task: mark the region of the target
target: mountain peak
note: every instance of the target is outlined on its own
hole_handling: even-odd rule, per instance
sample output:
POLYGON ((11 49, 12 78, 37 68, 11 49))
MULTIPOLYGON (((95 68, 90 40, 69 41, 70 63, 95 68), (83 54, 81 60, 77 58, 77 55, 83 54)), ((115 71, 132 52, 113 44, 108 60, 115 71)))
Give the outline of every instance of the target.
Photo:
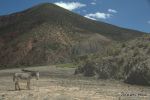
POLYGON ((39 4, 32 7, 24 11, 28 11, 32 10, 30 11, 41 10, 39 11, 44 10, 51 10, 55 8, 59 8, 60 7, 52 3, 41 3, 43 4, 39 4))
POLYGON ((42 3, 40 4, 39 4, 33 7, 33 8, 36 7, 40 7, 38 8, 45 7, 43 8, 47 7, 56 6, 54 7, 58 6, 52 3, 42 3))

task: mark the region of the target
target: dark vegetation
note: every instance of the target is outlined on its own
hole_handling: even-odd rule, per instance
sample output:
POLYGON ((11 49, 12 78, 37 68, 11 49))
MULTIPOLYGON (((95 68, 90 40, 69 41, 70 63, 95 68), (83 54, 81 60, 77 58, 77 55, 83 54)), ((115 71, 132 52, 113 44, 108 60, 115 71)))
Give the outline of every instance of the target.
MULTIPOLYGON (((89 71, 90 69, 93 74, 94 72, 98 74, 99 78, 106 79, 113 79, 122 80, 127 83, 133 84, 146 85, 150 85, 150 37, 149 35, 147 36, 141 37, 130 41, 126 43, 116 44, 116 46, 113 46, 112 49, 109 49, 109 55, 104 55, 102 58, 100 53, 89 57, 89 58, 86 59, 91 59, 91 60, 84 64, 80 64, 82 65, 80 68, 76 69, 77 71, 82 73, 84 74, 85 72, 90 74, 89 71), (90 64, 88 63, 91 62, 95 62, 95 64, 90 64), (92 67, 92 71, 91 69, 92 67), (88 67, 89 66, 91 67, 88 67)), ((94 74, 93 75, 94 77, 94 74)))

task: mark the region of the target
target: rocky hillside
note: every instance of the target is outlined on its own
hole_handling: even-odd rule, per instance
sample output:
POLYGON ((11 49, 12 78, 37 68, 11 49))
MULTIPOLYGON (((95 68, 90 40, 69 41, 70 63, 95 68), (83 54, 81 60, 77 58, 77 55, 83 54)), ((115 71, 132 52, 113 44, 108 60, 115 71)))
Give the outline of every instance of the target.
POLYGON ((0 66, 4 67, 9 66, 17 66, 44 65, 58 63, 71 62, 71 59, 76 55, 82 55, 92 53, 99 51, 103 52, 105 47, 110 45, 113 41, 125 41, 141 36, 146 33, 133 30, 127 29, 122 28, 101 22, 93 21, 89 19, 83 17, 79 15, 64 9, 53 4, 45 3, 47 4, 41 4, 21 12, 3 16, 0 17, 0 66))

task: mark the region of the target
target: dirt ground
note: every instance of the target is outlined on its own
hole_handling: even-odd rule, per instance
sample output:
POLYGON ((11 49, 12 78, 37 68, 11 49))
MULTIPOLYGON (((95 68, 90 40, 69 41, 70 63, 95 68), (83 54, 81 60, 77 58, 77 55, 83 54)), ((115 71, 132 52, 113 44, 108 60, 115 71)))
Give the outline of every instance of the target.
POLYGON ((150 100, 150 87, 146 86, 140 86, 125 84, 122 82, 111 80, 99 80, 95 78, 86 78, 79 75, 77 76, 73 75, 74 71, 74 68, 58 68, 54 66, 40 66, 42 67, 37 67, 29 68, 27 69, 35 70, 40 72, 40 79, 38 80, 33 79, 32 81, 31 90, 27 90, 26 88, 26 84, 24 83, 20 83, 22 90, 20 91, 15 91, 14 88, 14 83, 12 79, 12 77, 13 73, 22 71, 19 69, 12 69, 0 70, 0 100, 150 100))

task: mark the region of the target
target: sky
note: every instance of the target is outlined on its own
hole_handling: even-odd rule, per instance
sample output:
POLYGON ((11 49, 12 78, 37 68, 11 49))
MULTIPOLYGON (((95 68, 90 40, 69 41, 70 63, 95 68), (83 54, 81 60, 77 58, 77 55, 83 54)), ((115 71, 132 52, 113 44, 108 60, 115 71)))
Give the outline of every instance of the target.
POLYGON ((141 31, 150 33, 150 0, 0 0, 0 16, 5 15, 7 15, 16 12, 22 11, 35 5, 48 2, 49 3, 53 3, 66 9, 79 14, 87 18, 94 20, 101 21, 115 25, 126 28, 133 29, 141 31))

